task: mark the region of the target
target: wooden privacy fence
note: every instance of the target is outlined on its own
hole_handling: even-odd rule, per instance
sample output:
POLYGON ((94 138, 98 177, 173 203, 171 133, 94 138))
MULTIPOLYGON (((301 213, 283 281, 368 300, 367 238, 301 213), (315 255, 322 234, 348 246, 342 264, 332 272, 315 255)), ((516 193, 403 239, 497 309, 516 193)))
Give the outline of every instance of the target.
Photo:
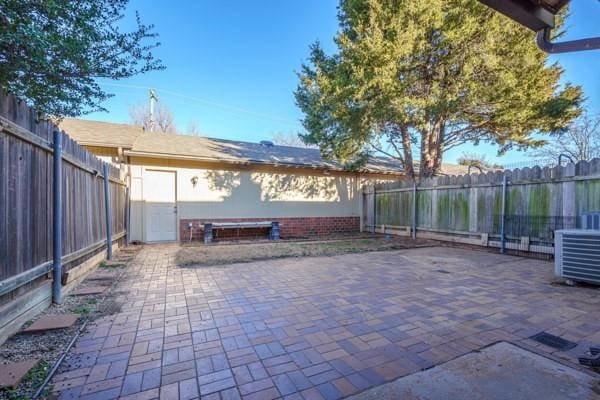
POLYGON ((600 158, 551 168, 536 167, 459 176, 443 176, 421 180, 415 185, 411 180, 365 187, 363 193, 363 229, 396 234, 415 235, 420 237, 539 253, 553 254, 553 230, 578 227, 579 217, 583 213, 600 211, 600 158))
MULTIPOLYGON (((2 223, 0 227, 0 344, 3 340, 2 330, 8 325, 16 323, 27 309, 39 308, 48 303, 49 285, 50 280, 48 276, 53 267, 53 221, 55 205, 53 201, 54 167, 54 132, 59 129, 49 121, 38 121, 36 113, 13 96, 0 90, 0 212, 2 223), (31 297, 31 293, 37 293, 35 299, 31 297)), ((60 201, 62 210, 61 251, 64 267, 61 282, 68 283, 77 273, 75 267, 107 248, 106 213, 110 209, 112 241, 121 239, 125 235, 126 187, 121 177, 121 171, 113 165, 108 165, 109 203, 106 208, 103 170, 104 162, 73 141, 66 133, 60 132, 57 137, 62 147, 60 167, 62 185, 60 201)))

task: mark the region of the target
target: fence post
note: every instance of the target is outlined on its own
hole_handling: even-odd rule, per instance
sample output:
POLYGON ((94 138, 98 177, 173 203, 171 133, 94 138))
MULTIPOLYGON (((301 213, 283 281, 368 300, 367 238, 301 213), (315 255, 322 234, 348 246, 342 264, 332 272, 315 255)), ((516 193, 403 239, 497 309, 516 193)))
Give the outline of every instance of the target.
POLYGON ((507 182, 507 178, 504 174, 502 185, 502 191, 501 214, 501 219, 500 224, 501 222, 500 233, 501 237, 500 248, 500 253, 505 253, 505 228, 506 200, 507 182))
MULTIPOLYGON (((576 182, 573 178, 573 180, 565 181, 562 184, 562 216, 567 217, 573 220, 577 219, 576 218, 576 182)), ((565 178, 570 177, 574 177, 576 172, 575 165, 574 163, 569 163, 562 167, 558 168, 562 168, 562 172, 561 177, 565 178)))
POLYGON ((374 185, 373 187, 373 222, 372 220, 373 226, 373 234, 377 233, 376 232, 376 221, 377 221, 376 217, 377 213, 376 196, 376 189, 374 185))
POLYGON ((130 236, 130 208, 129 187, 125 187, 125 228, 126 232, 125 241, 126 246, 130 245, 129 244, 130 236))
POLYGON ((54 131, 53 134, 53 287, 52 285, 53 302, 60 305, 62 301, 62 136, 60 131, 54 131))
POLYGON ((112 259, 112 241, 111 236, 112 232, 111 219, 110 198, 109 187, 109 172, 108 165, 106 162, 103 166, 104 185, 105 201, 105 213, 106 219, 107 253, 107 259, 110 260, 112 259))
POLYGON ((413 182, 413 199, 412 220, 412 238, 416 240, 417 234, 416 232, 417 228, 417 184, 415 179, 413 182))

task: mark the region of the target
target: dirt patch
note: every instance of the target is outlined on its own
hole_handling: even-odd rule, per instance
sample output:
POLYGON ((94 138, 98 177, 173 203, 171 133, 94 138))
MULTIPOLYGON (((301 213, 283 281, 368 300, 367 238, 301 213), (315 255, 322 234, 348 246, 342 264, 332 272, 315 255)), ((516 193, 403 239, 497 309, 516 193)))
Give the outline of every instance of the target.
POLYGON ((51 316, 72 313, 80 315, 80 317, 72 327, 37 333, 29 333, 19 332, 0 346, 0 361, 14 362, 37 358, 41 360, 37 367, 31 370, 19 386, 13 390, 0 390, 0 400, 11 399, 27 399, 31 398, 75 335, 79 332, 86 321, 92 321, 106 315, 114 314, 120 310, 120 306, 113 301, 111 289, 125 271, 125 264, 120 268, 98 268, 82 282, 79 286, 107 286, 105 293, 78 296, 70 295, 65 296, 61 305, 52 304, 49 308, 24 325, 22 329, 30 325, 36 320, 45 315, 51 316))
POLYGON ((206 245, 198 243, 182 246, 176 255, 176 261, 179 266, 189 266, 194 265, 207 266, 247 262, 277 258, 294 257, 329 256, 352 253, 393 250, 437 245, 437 242, 429 240, 400 237, 369 237, 362 236, 355 238, 313 241, 296 241, 231 243, 206 245))

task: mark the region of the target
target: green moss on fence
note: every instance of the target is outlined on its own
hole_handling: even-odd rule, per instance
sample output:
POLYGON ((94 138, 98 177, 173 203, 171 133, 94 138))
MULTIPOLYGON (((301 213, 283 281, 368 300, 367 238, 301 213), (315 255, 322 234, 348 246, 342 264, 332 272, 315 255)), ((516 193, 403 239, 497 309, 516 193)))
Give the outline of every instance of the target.
POLYGON ((469 225, 469 202, 464 193, 458 192, 454 199, 454 206, 453 208, 455 212, 454 221, 455 223, 459 222, 461 226, 456 226, 457 230, 467 230, 469 225))
POLYGON ((521 187, 513 187, 507 190, 506 209, 508 215, 514 215, 521 214, 519 210, 523 204, 521 187))
POLYGON ((576 209, 578 214, 595 211, 600 211, 600 180, 592 180, 588 181, 580 181, 576 183, 576 202, 577 200, 576 209))
POLYGON ((436 222, 438 228, 445 229, 449 228, 450 206, 450 196, 448 191, 443 192, 439 191, 437 199, 437 218, 436 222))
POLYGON ((537 185, 531 189, 529 197, 529 208, 528 206, 530 216, 550 216, 550 191, 547 185, 537 185))
POLYGON ((432 208, 431 199, 431 191, 420 191, 417 195, 418 216, 417 219, 418 225, 424 227, 431 227, 431 206, 432 208))

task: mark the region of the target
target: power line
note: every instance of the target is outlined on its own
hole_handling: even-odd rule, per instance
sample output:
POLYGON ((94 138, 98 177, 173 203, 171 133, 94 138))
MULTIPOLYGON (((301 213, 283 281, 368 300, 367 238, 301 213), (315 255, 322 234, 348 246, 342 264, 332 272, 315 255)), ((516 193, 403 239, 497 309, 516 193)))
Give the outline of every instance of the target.
MULTIPOLYGON (((154 87, 156 91, 176 97, 214 107, 223 109, 235 113, 250 115, 256 118, 266 119, 300 128, 300 124, 296 121, 269 114, 261 113, 236 106, 216 102, 206 99, 187 95, 166 89, 154 87)), ((125 84, 108 82, 99 82, 100 85, 106 86, 127 88, 145 90, 153 89, 148 86, 125 84)))

